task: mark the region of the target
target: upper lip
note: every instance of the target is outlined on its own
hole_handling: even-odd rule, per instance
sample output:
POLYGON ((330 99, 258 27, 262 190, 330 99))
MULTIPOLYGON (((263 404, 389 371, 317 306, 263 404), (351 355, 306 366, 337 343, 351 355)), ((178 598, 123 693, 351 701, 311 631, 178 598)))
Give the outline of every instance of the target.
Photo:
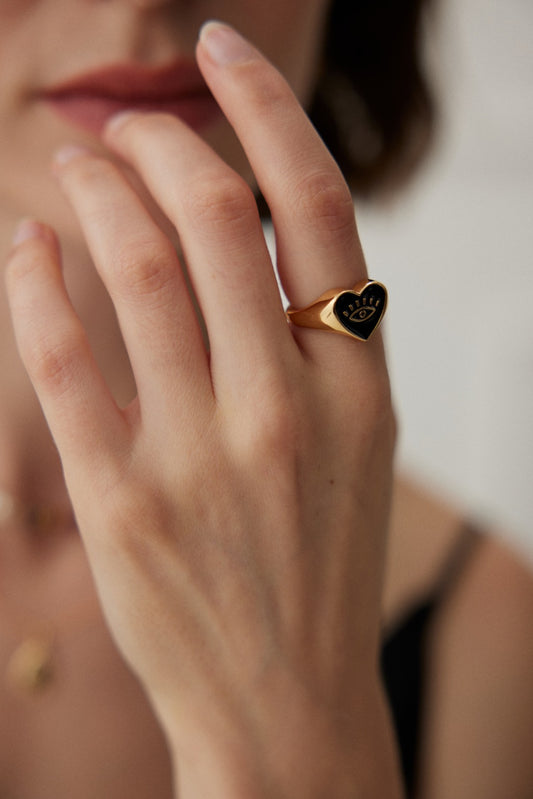
POLYGON ((131 63, 121 63, 104 67, 70 78, 63 82, 44 89, 42 93, 45 97, 55 99, 75 95, 104 97, 126 102, 152 102, 163 101, 190 95, 207 94, 209 90, 195 62, 191 59, 179 58, 165 65, 153 67, 131 63))

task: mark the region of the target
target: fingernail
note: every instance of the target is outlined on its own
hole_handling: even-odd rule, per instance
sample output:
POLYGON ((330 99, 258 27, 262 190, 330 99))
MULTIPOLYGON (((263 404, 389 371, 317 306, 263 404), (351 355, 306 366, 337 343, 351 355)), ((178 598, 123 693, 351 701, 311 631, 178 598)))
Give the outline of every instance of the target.
POLYGON ((26 241, 37 238, 44 238, 44 227, 38 222, 30 218, 23 218, 17 225, 12 238, 12 245, 15 247, 26 241))
POLYGON ((111 133, 116 131, 132 117, 139 114, 139 111, 135 110, 125 110, 116 113, 110 118, 106 124, 105 129, 106 134, 111 133))
POLYGON ((53 164, 59 166, 63 166, 75 158, 80 156, 89 154, 90 150, 82 145, 70 144, 62 147, 54 153, 53 160, 53 164))
POLYGON ((225 24, 217 21, 209 21, 204 24, 200 31, 199 39, 212 61, 222 66, 242 61, 246 61, 256 56, 257 52, 253 46, 232 28, 225 24))

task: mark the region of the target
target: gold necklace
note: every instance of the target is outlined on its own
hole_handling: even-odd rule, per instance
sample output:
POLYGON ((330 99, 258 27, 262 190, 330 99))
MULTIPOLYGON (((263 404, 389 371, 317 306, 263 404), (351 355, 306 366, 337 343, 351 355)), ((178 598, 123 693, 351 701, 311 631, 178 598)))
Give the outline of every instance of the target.
MULTIPOLYGON (((58 625, 65 634, 65 622, 71 621, 67 626, 67 631, 72 626, 80 628, 80 607, 53 623, 48 619, 36 619, 29 615, 20 613, 6 597, 2 596, 4 607, 12 605, 10 616, 15 621, 8 625, 18 642, 8 658, 4 681, 7 688, 28 695, 39 695, 54 682, 56 675, 54 664, 58 625)), ((32 534, 46 534, 62 532, 75 526, 74 516, 71 508, 24 503, 0 487, 0 528, 21 527, 32 534)), ((90 618, 94 621, 94 601, 83 603, 83 607, 91 606, 90 618)), ((82 618, 89 614, 81 614, 82 618)))
POLYGON ((56 668, 58 641, 58 628, 60 628, 62 641, 71 631, 86 632, 88 628, 99 621, 99 615, 96 610, 96 599, 86 600, 67 615, 52 621, 48 619, 36 619, 12 613, 16 620, 10 626, 18 641, 8 658, 4 675, 4 685, 10 692, 30 696, 37 696, 56 683, 58 676, 58 669, 56 668))
POLYGON ((9 657, 5 672, 5 684, 8 690, 30 695, 37 695, 52 684, 55 676, 54 663, 54 639, 41 635, 33 634, 24 638, 16 647, 9 657))

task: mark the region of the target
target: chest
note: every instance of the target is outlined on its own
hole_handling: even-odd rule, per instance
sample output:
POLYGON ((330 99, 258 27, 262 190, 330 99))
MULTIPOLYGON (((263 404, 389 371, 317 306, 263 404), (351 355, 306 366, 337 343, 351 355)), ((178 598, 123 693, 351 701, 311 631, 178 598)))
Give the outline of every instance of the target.
MULTIPOLYGON (((0 798, 5 799, 95 799, 100 796, 109 799, 146 799, 171 797, 170 767, 163 738, 140 687, 116 653, 104 627, 97 626, 67 647, 57 643, 53 656, 53 679, 40 693, 30 694, 11 688, 2 689, 0 703, 0 798)), ((4 636, 0 650, 0 663, 4 666, 9 653, 4 636)))
POLYGON ((74 539, 51 553, 34 553, 28 558, 3 556, 1 561, 0 642, 0 799, 168 799, 172 796, 169 759, 163 737, 140 686, 119 655, 104 623, 81 545, 74 539), (20 686, 41 669, 50 677, 41 690, 32 691, 20 686), (44 652, 24 652, 25 645, 33 639, 47 644, 44 652))

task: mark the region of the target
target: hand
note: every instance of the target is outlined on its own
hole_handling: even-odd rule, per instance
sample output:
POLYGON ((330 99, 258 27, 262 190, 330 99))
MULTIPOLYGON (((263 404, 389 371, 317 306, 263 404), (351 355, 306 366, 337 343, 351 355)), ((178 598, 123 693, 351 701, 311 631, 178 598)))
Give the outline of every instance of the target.
MULTIPOLYGON (((94 262, 113 300, 133 369, 139 396, 125 410, 118 409, 94 361, 84 331, 65 291, 54 233, 34 223, 29 238, 14 249, 6 275, 20 352, 36 389, 62 458, 67 483, 109 626, 124 655, 146 688, 176 756, 181 796, 327 796, 377 795, 393 770, 377 675, 382 561, 388 514, 394 429, 387 374, 379 335, 364 344, 323 331, 289 327, 285 318, 251 189, 194 133, 173 116, 134 113, 112 123, 105 136, 108 147, 135 169, 175 228, 211 344, 208 354, 176 251, 149 214, 119 168, 105 157, 77 152, 57 167, 60 183, 78 215, 94 262)), ((348 187, 284 80, 253 48, 224 28, 210 28, 201 38, 196 56, 208 84, 241 141, 272 214, 283 286, 293 306, 304 306, 330 287, 351 286, 366 275, 348 187)))

